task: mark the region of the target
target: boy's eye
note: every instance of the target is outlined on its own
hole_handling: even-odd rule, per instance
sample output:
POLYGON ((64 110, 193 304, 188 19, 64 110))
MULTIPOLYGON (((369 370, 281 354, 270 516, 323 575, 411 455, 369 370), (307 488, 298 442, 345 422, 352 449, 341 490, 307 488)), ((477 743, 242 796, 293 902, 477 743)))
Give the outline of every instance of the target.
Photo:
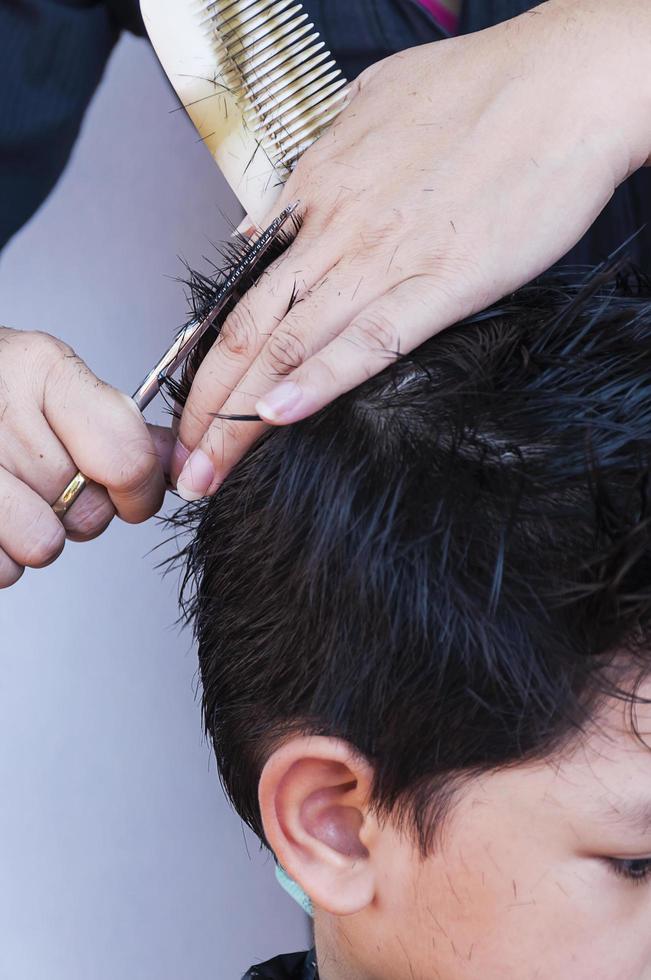
POLYGON ((609 862, 615 873, 637 884, 641 884, 650 879, 651 879, 651 858, 627 859, 622 859, 610 858, 609 862))

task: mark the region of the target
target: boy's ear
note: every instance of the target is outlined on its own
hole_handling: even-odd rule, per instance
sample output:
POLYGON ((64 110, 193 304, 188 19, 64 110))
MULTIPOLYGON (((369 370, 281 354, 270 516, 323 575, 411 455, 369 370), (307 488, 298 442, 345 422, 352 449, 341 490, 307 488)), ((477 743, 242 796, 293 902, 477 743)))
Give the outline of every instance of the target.
POLYGON ((373 854, 381 830, 369 803, 373 772, 368 762, 355 753, 347 743, 338 739, 319 736, 310 737, 296 736, 274 751, 265 766, 259 784, 259 801, 266 839, 283 868, 302 888, 316 906, 336 915, 346 915, 361 911, 374 900, 376 888, 373 854))

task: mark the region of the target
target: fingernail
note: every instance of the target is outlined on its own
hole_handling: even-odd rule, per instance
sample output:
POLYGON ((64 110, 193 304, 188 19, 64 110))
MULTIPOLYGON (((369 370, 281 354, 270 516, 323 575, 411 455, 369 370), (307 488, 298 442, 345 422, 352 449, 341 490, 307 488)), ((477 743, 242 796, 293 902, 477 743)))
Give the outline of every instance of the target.
POLYGON ((272 390, 256 403, 256 411, 264 420, 274 423, 290 421, 290 412, 297 407, 303 399, 303 390, 299 385, 293 382, 283 382, 272 390))
POLYGON ((200 499, 205 496, 215 476, 213 464, 207 455, 200 449, 196 449, 187 459, 177 483, 177 492, 186 502, 192 502, 200 499))

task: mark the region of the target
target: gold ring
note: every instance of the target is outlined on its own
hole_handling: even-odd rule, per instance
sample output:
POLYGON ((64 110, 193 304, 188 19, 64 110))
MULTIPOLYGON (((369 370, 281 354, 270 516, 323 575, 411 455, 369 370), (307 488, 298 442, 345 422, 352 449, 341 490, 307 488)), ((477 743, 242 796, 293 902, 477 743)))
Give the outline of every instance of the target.
POLYGON ((78 472, 52 506, 53 511, 60 520, 64 518, 70 508, 87 485, 87 481, 81 472, 78 472))

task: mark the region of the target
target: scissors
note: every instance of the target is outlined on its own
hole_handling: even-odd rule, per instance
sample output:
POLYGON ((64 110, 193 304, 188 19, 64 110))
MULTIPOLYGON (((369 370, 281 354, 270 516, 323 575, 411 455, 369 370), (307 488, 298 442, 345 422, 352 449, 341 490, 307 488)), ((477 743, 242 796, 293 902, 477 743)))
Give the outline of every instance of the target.
MULTIPOLYGON (((181 330, 172 344, 142 381, 132 397, 139 410, 143 411, 160 391, 166 379, 170 378, 185 361, 207 331, 214 323, 237 289, 245 275, 251 274, 288 219, 297 210, 298 202, 284 209, 274 220, 247 248, 238 263, 220 287, 210 312, 201 320, 195 318, 181 330)), ((82 473, 78 472, 52 506, 55 514, 62 520, 89 482, 82 473)))

